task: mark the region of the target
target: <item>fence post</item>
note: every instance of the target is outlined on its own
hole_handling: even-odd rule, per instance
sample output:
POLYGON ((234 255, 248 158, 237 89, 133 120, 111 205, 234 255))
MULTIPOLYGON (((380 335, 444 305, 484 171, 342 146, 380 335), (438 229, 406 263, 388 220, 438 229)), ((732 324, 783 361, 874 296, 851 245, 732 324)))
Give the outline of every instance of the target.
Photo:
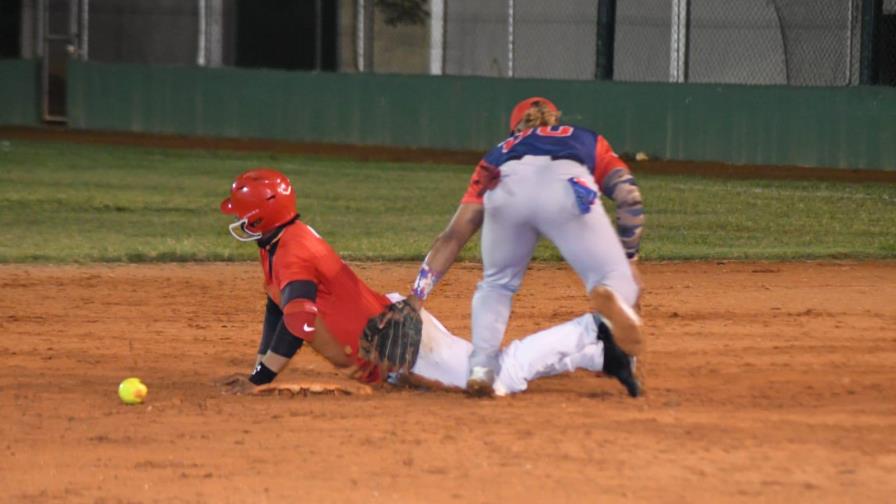
POLYGON ((670 49, 670 82, 682 83, 687 81, 688 28, 689 26, 689 0, 672 0, 672 21, 670 49))
POLYGON ((445 27, 445 10, 446 4, 445 0, 432 0, 431 4, 430 25, 430 41, 429 66, 431 75, 442 75, 444 71, 444 53, 445 39, 444 35, 445 27))
POLYGON ((865 85, 870 85, 877 84, 879 79, 878 51, 880 42, 880 23, 882 15, 882 0, 863 0, 862 9, 862 23, 860 69, 860 84, 865 85))
POLYGON ((598 5, 597 28, 597 45, 596 78, 600 80, 613 80, 616 13, 617 0, 599 0, 598 5))
POLYGON ((198 21, 197 38, 197 51, 196 62, 197 66, 204 67, 207 63, 206 45, 207 41, 207 4, 206 0, 197 0, 198 21))
POLYGON ((314 25, 315 35, 315 43, 313 69, 316 71, 320 71, 322 67, 322 45, 323 17, 322 8, 323 10, 322 0, 315 0, 314 5, 314 11, 315 21, 314 25))
POLYGON ((206 11, 206 48, 205 52, 206 58, 205 65, 211 67, 220 67, 223 63, 223 28, 224 6, 224 0, 207 0, 206 11))
POLYGON ((78 29, 80 46, 79 54, 81 61, 87 61, 89 56, 88 52, 89 44, 89 0, 81 0, 80 8, 79 31, 78 29))
POLYGON ((36 37, 35 56, 38 58, 43 58, 45 54, 45 50, 46 14, 46 6, 47 0, 35 0, 36 18, 36 37))
POLYGON ((508 0, 508 64, 507 77, 514 77, 514 14, 515 0, 508 0))
POLYGON ((375 14, 375 9, 374 0, 363 0, 363 14, 364 36, 363 44, 364 50, 363 57, 364 67, 363 71, 372 73, 374 70, 374 47, 375 41, 374 36, 375 14))

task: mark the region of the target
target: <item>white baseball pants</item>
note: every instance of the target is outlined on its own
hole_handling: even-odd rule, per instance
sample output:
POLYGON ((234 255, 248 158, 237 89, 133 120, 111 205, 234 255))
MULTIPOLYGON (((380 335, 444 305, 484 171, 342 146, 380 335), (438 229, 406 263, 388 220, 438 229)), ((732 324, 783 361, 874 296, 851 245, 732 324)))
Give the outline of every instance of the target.
MULTIPOLYGON (((555 375, 582 369, 597 372, 603 369, 603 344, 596 339, 597 330, 592 314, 588 314, 513 342, 498 355, 501 366, 494 385, 495 394, 501 396, 526 390, 529 382, 536 378, 555 375)), ((471 343, 450 333, 440 322, 424 309, 421 313, 423 320, 423 330, 421 346, 417 360, 411 372, 428 380, 438 382, 449 387, 465 388, 469 372, 469 360, 473 347, 471 343)))

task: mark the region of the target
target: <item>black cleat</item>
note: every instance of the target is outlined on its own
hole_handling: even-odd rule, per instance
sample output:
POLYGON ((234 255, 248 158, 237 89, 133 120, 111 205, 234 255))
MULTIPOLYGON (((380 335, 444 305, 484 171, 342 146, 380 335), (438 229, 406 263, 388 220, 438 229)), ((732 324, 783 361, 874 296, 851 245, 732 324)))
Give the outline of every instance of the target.
POLYGON ((635 359, 631 357, 617 346, 610 329, 598 316, 593 317, 598 328, 597 339, 603 342, 604 360, 602 373, 614 377, 624 386, 631 397, 637 397, 641 395, 641 386, 635 374, 635 359))

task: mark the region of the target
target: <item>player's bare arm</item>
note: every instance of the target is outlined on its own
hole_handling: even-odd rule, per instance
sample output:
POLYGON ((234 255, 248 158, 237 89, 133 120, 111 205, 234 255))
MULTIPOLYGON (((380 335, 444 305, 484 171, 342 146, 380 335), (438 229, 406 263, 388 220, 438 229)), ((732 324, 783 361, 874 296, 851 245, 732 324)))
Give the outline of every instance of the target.
POLYGON ((438 235, 424 261, 408 299, 414 307, 418 308, 430 293, 437 283, 454 262, 460 252, 470 239, 482 226, 484 215, 484 210, 481 203, 461 203, 445 230, 438 235))
POLYGON ((460 251, 474 234, 482 227, 484 212, 482 204, 462 203, 459 207, 446 228, 436 239, 428 256, 428 262, 435 270, 446 271, 455 260, 460 251))
POLYGON ((345 348, 332 334, 327 328, 323 318, 318 317, 316 321, 316 329, 313 340, 309 341, 309 346, 334 365, 341 368, 346 368, 355 365, 350 352, 346 352, 345 348))

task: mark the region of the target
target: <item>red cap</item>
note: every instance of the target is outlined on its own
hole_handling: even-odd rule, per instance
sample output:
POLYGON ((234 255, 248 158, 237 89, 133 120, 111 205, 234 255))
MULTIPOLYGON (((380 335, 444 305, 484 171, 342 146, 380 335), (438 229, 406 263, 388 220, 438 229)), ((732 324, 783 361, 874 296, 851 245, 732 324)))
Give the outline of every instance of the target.
POLYGON ((519 122, 522 121, 525 116, 525 112, 534 105, 540 102, 547 106, 551 111, 556 112, 558 111, 557 107, 547 98, 535 96, 525 99, 516 104, 511 113, 510 118, 510 132, 514 131, 519 122))

